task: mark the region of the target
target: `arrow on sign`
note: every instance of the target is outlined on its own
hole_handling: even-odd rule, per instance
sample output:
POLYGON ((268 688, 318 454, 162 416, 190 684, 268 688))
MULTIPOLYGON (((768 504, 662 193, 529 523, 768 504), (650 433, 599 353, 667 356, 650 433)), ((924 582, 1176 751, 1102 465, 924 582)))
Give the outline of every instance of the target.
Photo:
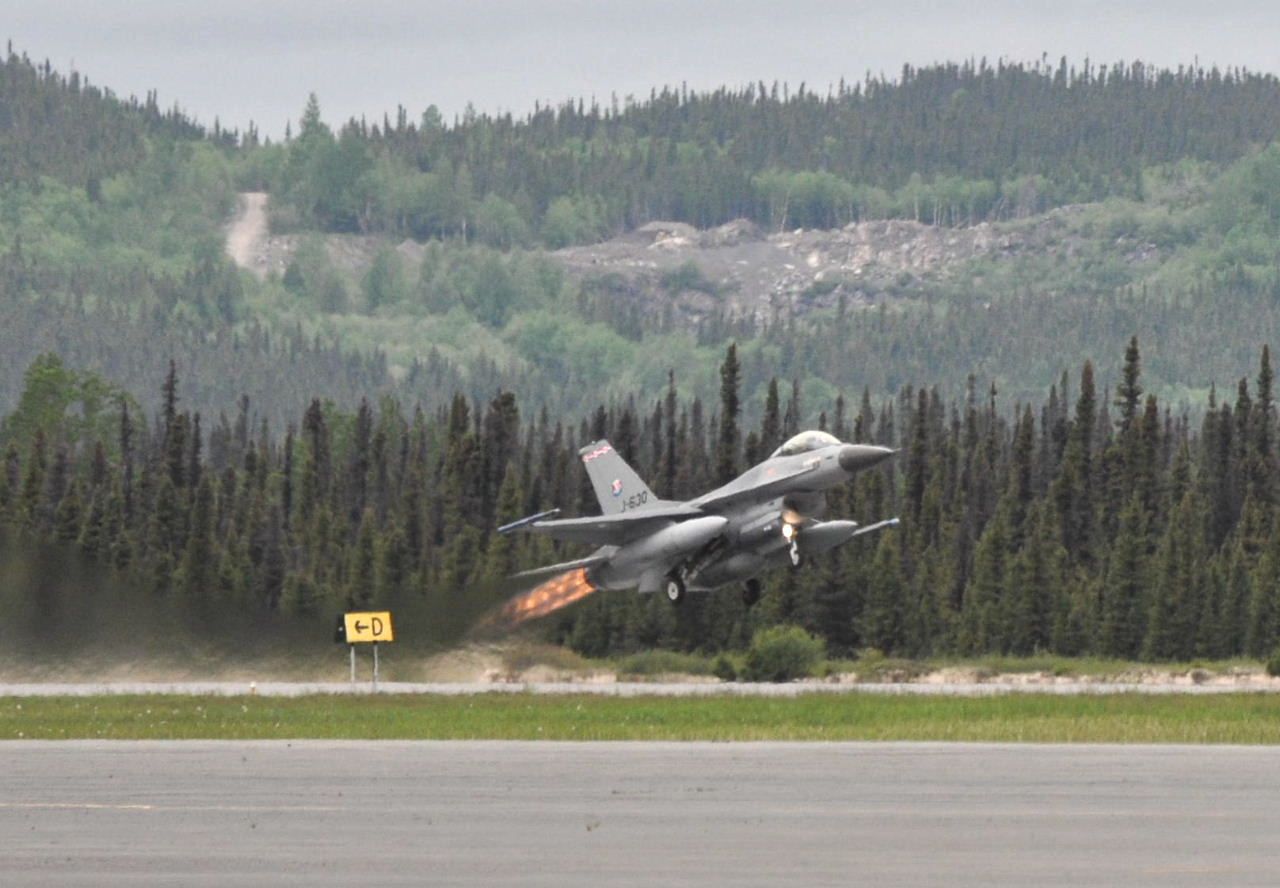
POLYGON ((379 612, 349 612, 343 615, 345 631, 342 638, 347 644, 389 642, 395 641, 391 612, 387 611, 379 612))

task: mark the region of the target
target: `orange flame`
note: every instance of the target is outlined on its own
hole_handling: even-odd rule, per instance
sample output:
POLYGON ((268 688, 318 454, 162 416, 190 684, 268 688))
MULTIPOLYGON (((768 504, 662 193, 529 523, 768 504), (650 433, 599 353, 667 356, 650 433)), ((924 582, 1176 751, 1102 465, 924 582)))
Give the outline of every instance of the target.
POLYGON ((512 627, 547 615, 584 598, 598 590, 588 581, 586 569, 580 568, 557 576, 514 598, 505 605, 492 622, 504 624, 512 627))

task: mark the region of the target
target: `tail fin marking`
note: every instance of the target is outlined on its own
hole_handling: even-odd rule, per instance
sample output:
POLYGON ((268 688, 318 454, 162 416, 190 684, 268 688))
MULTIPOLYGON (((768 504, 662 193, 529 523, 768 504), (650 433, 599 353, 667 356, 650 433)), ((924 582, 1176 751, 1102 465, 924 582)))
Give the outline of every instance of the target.
POLYGON ((662 503, 635 472, 612 447, 607 440, 600 440, 581 449, 579 453, 601 507, 602 513, 606 515, 651 508, 662 503))

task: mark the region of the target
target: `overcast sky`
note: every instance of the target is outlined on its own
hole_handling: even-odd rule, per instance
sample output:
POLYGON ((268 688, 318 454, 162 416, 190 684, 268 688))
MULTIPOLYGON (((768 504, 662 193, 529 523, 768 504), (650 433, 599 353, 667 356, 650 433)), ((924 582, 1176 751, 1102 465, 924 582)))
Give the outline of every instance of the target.
POLYGON ((1272 0, 1164 0, 1160 2, 1005 0, 945 3, 916 0, 628 0, 358 0, 219 0, 209 3, 157 0, 1 0, 0 35, 39 61, 47 58, 61 71, 73 68, 122 95, 158 90, 163 105, 179 104, 202 121, 241 127, 252 120, 268 135, 282 134, 286 120, 296 120, 310 91, 317 92, 327 121, 363 115, 375 120, 402 103, 414 118, 433 103, 450 119, 472 102, 478 110, 528 112, 536 102, 576 97, 645 96, 653 85, 688 83, 694 89, 778 80, 822 90, 843 78, 860 81, 868 72, 894 75, 904 64, 981 58, 1032 61, 1044 55, 1097 62, 1138 59, 1171 66, 1194 62, 1280 73, 1280 7, 1272 0))

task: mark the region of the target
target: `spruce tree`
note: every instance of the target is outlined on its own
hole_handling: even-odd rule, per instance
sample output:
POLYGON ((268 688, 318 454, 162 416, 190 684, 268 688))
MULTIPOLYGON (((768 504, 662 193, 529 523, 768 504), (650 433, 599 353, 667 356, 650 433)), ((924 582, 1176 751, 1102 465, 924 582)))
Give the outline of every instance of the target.
POLYGON ((347 603, 349 609, 364 609, 370 606, 375 594, 377 555, 378 541, 374 516, 371 510, 365 510, 362 516, 347 570, 347 603))
POLYGON ((1141 361, 1137 336, 1132 336, 1125 352, 1121 383, 1117 386, 1115 404, 1120 411, 1118 423, 1122 436, 1132 429, 1136 420, 1143 390, 1140 382, 1141 370, 1141 361))
POLYGON ((898 535, 890 533, 883 536, 877 547, 870 574, 867 578, 867 590, 859 624, 859 635, 862 644, 888 654, 899 652, 904 641, 903 612, 904 585, 901 574, 901 555, 898 535))
POLYGON ((720 369, 720 399, 719 426, 717 438, 716 471, 717 484, 726 484, 738 475, 739 426, 738 422, 741 411, 739 393, 741 370, 738 359, 736 343, 731 343, 726 352, 725 359, 720 369))
POLYGON ((1192 491, 1184 496, 1171 518, 1158 555, 1147 632, 1143 652, 1146 658, 1156 660, 1189 660, 1195 653, 1196 623, 1199 617, 1204 593, 1204 558, 1197 523, 1202 511, 1192 491))
POLYGON ((216 571, 214 537, 214 496, 213 487, 207 476, 202 477, 196 490, 191 516, 191 525, 180 565, 183 577, 182 591, 188 600, 195 602, 207 601, 213 590, 216 571))
POLYGON ((1145 512, 1139 495, 1134 493, 1119 518, 1119 530, 1112 547, 1103 588, 1102 616, 1100 651, 1109 656, 1125 659, 1135 658, 1140 652, 1145 632, 1147 590, 1150 580, 1147 573, 1147 533, 1145 512))
POLYGON ((45 523, 42 509, 47 457, 45 436, 43 429, 37 429, 32 441, 30 453, 27 459, 19 506, 19 525, 29 532, 34 533, 42 529, 45 523))
POLYGON ((68 544, 76 541, 80 537, 83 506, 78 480, 73 480, 66 493, 58 504, 54 525, 54 539, 61 543, 68 544))
POLYGON ((771 377, 767 389, 766 399, 760 434, 760 443, 761 451, 767 455, 777 449, 782 443, 781 436, 782 424, 778 382, 776 377, 771 377))

